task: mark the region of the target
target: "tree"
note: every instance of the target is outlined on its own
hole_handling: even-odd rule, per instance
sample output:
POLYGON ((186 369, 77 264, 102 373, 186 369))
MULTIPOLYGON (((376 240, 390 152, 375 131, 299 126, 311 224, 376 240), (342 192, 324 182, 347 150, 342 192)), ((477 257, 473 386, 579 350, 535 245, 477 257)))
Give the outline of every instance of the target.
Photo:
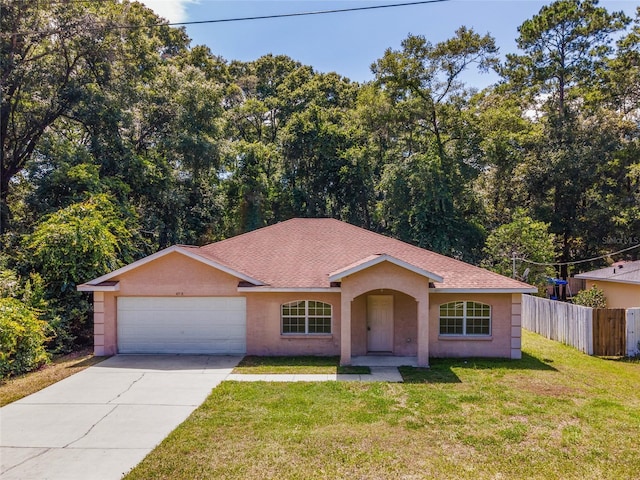
POLYGON ((477 258, 484 233, 480 226, 481 204, 471 187, 481 168, 476 124, 469 119, 468 94, 460 80, 461 73, 474 65, 484 70, 495 64, 497 50, 493 39, 488 35, 482 36, 462 26, 451 39, 432 45, 424 37, 411 35, 403 41, 401 51, 388 50, 372 67, 381 96, 388 100, 377 127, 383 131, 377 136, 385 141, 382 156, 383 173, 378 188, 380 221, 386 223, 387 232, 404 240, 447 254, 473 261, 477 258))
POLYGON ((2 85, 2 101, 0 112, 0 234, 6 230, 8 218, 7 197, 12 178, 23 169, 36 150, 43 135, 61 118, 74 118, 74 110, 89 99, 101 96, 116 79, 121 85, 142 72, 148 72, 150 65, 164 54, 171 55, 187 45, 184 31, 168 28, 154 28, 152 33, 129 27, 159 23, 159 18, 140 4, 110 0, 102 2, 57 2, 45 4, 36 0, 26 0, 18 2, 3 2, 0 6, 0 77, 2 85), (127 25, 128 29, 121 29, 122 24, 127 25))
MULTIPOLYGON (((131 262, 136 248, 136 235, 131 224, 125 220, 111 198, 102 193, 80 203, 73 204, 43 218, 31 234, 25 238, 23 247, 25 252, 23 263, 29 270, 41 272, 52 314, 49 318, 60 315, 57 334, 62 342, 76 341, 81 344, 90 339, 92 334, 88 320, 89 304, 85 294, 76 291, 76 285, 105 274, 131 262)), ((62 344, 59 349, 69 349, 73 344, 62 344)))
MULTIPOLYGON (((583 236, 589 229, 581 228, 581 220, 584 216, 585 194, 597 180, 598 165, 611 158, 615 149, 593 132, 592 124, 582 106, 596 83, 596 72, 606 64, 607 55, 611 53, 612 33, 624 28, 629 20, 623 13, 610 13, 605 9, 597 6, 597 0, 559 0, 542 8, 539 13, 519 27, 518 45, 525 55, 508 55, 506 66, 502 70, 510 88, 524 99, 522 109, 537 113, 542 133, 535 144, 530 145, 529 152, 525 157, 522 171, 531 210, 535 217, 549 223, 552 232, 557 235, 561 243, 560 260, 564 263, 570 261, 576 252, 583 250, 583 236)), ((566 264, 561 267, 560 275, 565 279, 568 273, 566 264)))
MULTIPOLYGON (((283 169, 282 178, 283 186, 290 198, 292 215, 297 216, 328 216, 339 218, 344 210, 350 210, 353 200, 358 198, 359 185, 352 191, 345 191, 346 183, 346 173, 351 170, 351 161, 344 155, 353 145, 353 139, 346 121, 348 112, 355 105, 357 90, 354 84, 334 73, 328 74, 315 74, 305 83, 287 94, 293 99, 297 107, 282 130, 279 138, 281 142, 283 169)), ((350 179, 356 183, 361 179, 350 179)))
POLYGON ((46 363, 50 358, 45 348, 45 344, 51 332, 47 323, 39 318, 39 312, 17 299, 5 297, 0 297, 0 346, 0 378, 26 373, 46 363))
POLYGON ((517 209, 514 213, 510 223, 502 225, 489 234, 483 251, 485 256, 482 265, 487 268, 498 273, 523 280, 542 289, 546 282, 546 278, 553 275, 553 269, 545 265, 536 265, 553 263, 555 255, 555 236, 549 232, 549 225, 529 217, 523 209, 517 209), (529 271, 528 275, 524 275, 525 270, 529 271), (522 262, 523 258, 530 262, 522 262))
POLYGON ((611 52, 612 33, 623 29, 630 20, 621 12, 609 13, 606 9, 598 6, 598 0, 560 0, 543 7, 537 15, 526 21, 518 28, 519 34, 517 45, 526 55, 507 55, 507 69, 502 72, 518 85, 528 84, 532 96, 539 99, 548 94, 546 102, 561 121, 566 113, 568 96, 574 86, 588 86, 594 82, 597 70, 604 64, 607 54, 611 52))

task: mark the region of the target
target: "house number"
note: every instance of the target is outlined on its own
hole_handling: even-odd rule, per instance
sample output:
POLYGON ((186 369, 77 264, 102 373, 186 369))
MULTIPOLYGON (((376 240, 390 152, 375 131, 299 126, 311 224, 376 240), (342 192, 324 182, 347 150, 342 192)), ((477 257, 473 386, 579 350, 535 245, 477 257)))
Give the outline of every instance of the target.
POLYGON ((182 296, 185 294, 182 292, 176 292, 176 296, 182 296))

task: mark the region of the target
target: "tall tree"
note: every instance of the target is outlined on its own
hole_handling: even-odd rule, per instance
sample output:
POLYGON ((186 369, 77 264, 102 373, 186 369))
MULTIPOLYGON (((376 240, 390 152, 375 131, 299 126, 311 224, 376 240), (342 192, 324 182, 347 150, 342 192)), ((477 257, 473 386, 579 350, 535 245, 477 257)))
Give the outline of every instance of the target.
POLYGON ((55 2, 48 4, 35 0, 26 0, 18 2, 1 2, 0 7, 0 79, 2 86, 2 102, 0 110, 0 233, 6 229, 8 218, 7 197, 12 178, 21 171, 34 153, 43 134, 62 117, 73 117, 72 112, 90 93, 95 94, 116 78, 122 79, 134 76, 150 61, 164 53, 171 54, 187 45, 184 32, 167 27, 154 29, 153 34, 134 27, 159 23, 159 18, 140 4, 110 0, 99 2, 55 2), (150 49, 158 56, 149 55, 150 49))
POLYGON ((495 64, 497 51, 494 40, 488 35, 482 36, 469 29, 463 27, 457 30, 453 38, 434 45, 421 36, 411 35, 402 42, 402 51, 388 50, 372 67, 382 93, 389 103, 386 123, 381 129, 393 129, 393 133, 387 137, 385 169, 380 186, 380 209, 391 233, 401 238, 444 253, 471 259, 478 256, 483 234, 478 222, 480 204, 470 185, 481 167, 475 126, 468 119, 468 95, 460 78, 465 70, 474 66, 484 70, 495 64))
MULTIPOLYGON (((540 142, 532 146, 526 160, 525 181, 536 217, 551 224, 551 231, 558 236, 562 244, 560 261, 569 261, 582 243, 580 225, 584 202, 584 194, 594 182, 598 166, 611 152, 611 148, 602 146, 597 137, 590 136, 591 128, 585 118, 583 107, 585 99, 596 83, 596 72, 606 65, 607 57, 611 52, 612 33, 624 28, 629 20, 622 12, 610 13, 604 8, 597 6, 597 0, 560 0, 542 8, 539 13, 519 27, 518 45, 524 55, 509 55, 503 72, 513 89, 529 104, 523 103, 523 108, 537 114, 543 130, 540 142)), ((560 273, 565 279, 569 272, 565 264, 560 273)))

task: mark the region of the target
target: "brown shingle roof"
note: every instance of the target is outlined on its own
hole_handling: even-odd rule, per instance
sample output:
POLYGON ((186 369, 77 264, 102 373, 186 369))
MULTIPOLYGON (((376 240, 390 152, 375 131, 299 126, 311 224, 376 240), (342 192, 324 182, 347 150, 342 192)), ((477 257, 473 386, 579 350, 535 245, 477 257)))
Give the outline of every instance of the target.
POLYGON ((436 289, 528 289, 529 285, 436 253, 333 219, 298 219, 290 220, 201 247, 196 252, 232 269, 257 279, 274 288, 313 288, 330 286, 329 275, 374 255, 386 254, 424 270, 442 276, 445 281, 435 284, 436 289))

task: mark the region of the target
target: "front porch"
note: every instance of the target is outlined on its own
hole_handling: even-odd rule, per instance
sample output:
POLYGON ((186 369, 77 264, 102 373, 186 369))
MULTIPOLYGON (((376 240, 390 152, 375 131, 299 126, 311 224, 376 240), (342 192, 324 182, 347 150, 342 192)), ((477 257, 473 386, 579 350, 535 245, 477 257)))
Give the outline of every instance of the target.
POLYGON ((407 365, 407 358, 411 359, 410 365, 427 367, 429 359, 429 281, 442 281, 441 277, 417 268, 386 255, 380 255, 365 260, 331 275, 329 280, 341 282, 341 346, 340 364, 345 365, 354 364, 354 359, 362 359, 371 367, 373 361, 388 366, 407 365))
POLYGON ((399 356, 377 355, 366 355, 362 356, 351 356, 351 365, 354 366, 383 367, 398 367, 405 366, 418 367, 418 361, 417 356, 399 356))

